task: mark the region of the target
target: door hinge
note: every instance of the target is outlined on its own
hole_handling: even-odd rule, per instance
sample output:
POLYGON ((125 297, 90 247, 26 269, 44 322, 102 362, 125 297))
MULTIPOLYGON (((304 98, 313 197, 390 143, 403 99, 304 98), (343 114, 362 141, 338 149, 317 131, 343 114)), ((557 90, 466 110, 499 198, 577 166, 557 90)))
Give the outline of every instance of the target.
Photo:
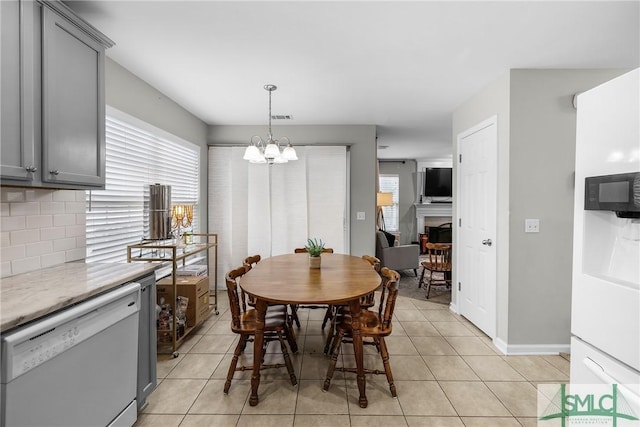
POLYGON ((459 227, 461 227, 462 223, 462 219, 460 217, 458 223, 459 223, 459 227))
POLYGON ((462 154, 459 154, 459 163, 462 163, 462 154))
POLYGON ((461 291, 461 282, 458 282, 458 291, 461 291))

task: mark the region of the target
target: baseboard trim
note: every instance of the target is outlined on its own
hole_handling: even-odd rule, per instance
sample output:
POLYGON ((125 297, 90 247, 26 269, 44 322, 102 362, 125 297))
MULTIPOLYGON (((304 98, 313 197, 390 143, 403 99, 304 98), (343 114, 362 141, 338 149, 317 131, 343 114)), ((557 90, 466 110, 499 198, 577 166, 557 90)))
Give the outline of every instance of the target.
POLYGON ((459 314, 459 311, 456 303, 450 302, 449 306, 449 310, 456 314, 459 314))
POLYGON ((561 344, 508 344, 499 338, 495 338, 493 341, 494 345, 503 353, 506 355, 558 355, 561 353, 570 353, 570 344, 563 345, 561 344))

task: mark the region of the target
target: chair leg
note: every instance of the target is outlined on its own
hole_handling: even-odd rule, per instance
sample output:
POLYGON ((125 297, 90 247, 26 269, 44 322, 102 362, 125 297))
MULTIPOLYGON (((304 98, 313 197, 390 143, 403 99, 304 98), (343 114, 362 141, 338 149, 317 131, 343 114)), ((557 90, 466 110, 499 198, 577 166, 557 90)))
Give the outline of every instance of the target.
POLYGON ((413 269, 415 277, 418 277, 417 270, 416 268, 413 269))
POLYGON ((380 349, 380 355, 381 355, 385 371, 391 394, 395 398, 397 398, 397 393, 389 361, 389 355, 388 351, 384 337, 380 337, 378 341, 380 349))
POLYGON ((431 270, 429 273, 429 277, 427 281, 426 288, 427 286, 427 290, 426 299, 430 298, 429 297, 430 289, 431 289, 432 279, 433 272, 431 270))
POLYGON ((241 335, 238 343, 234 351, 234 355, 230 364, 226 381, 224 387, 224 394, 228 394, 235 371, 240 354, 242 353, 246 344, 248 336, 244 335, 241 335))
POLYGON ((422 284, 424 279, 425 270, 424 266, 423 268, 420 279, 418 283, 418 288, 420 288, 422 284))
POLYGON ((285 336, 292 353, 295 354, 298 352, 297 340, 296 339, 295 332, 294 332, 292 324, 287 324, 285 327, 285 336))
POLYGON ((283 335, 282 331, 278 330, 277 333, 278 339, 280 343, 282 352, 287 370, 289 374, 292 385, 297 385, 297 380, 294 371, 291 359, 288 352, 283 335))
POLYGON ((326 310, 322 325, 321 324, 321 328, 323 331, 325 327, 327 322, 332 319, 333 319, 334 315, 334 306, 330 305, 329 305, 326 310))
POLYGON ((301 326, 297 313, 297 305, 293 304, 290 304, 291 312, 290 316, 296 324, 299 330, 301 326))
POLYGON ((343 336, 343 332, 339 332, 334 336, 331 348, 331 358, 328 369, 326 378, 324 382, 323 389, 325 392, 329 390, 331 380, 335 371, 335 369, 340 350, 340 346, 342 341, 343 336))
POLYGON ((330 328, 329 328, 327 337, 325 342, 325 346, 323 352, 325 354, 329 356, 331 356, 330 350, 336 331, 336 321, 338 314, 339 307, 336 307, 335 311, 331 320, 330 328))

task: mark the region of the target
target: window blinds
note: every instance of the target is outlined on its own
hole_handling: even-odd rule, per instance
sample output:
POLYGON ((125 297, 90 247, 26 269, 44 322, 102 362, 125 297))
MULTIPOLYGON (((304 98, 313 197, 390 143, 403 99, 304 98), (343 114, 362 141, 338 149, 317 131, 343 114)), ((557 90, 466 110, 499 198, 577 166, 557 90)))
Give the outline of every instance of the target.
POLYGON ((294 248, 305 246, 307 238, 320 238, 338 253, 344 253, 347 237, 345 228, 347 203, 347 155, 345 146, 295 146, 299 160, 280 165, 251 164, 242 158, 245 147, 209 147, 208 174, 208 228, 218 233, 220 243, 218 247, 219 283, 224 283, 224 273, 240 265, 246 256, 256 254, 266 257, 293 252, 294 248))
POLYGON ((197 229, 197 211, 199 188, 199 149, 196 145, 155 135, 152 131, 145 130, 121 120, 106 116, 106 185, 104 190, 95 190, 87 191, 87 217, 86 232, 87 262, 126 262, 126 245, 139 243, 145 238, 148 225, 148 218, 144 211, 144 202, 145 192, 149 184, 171 185, 172 204, 194 204, 194 229, 197 229))
POLYGON ((399 175, 395 174, 384 174, 379 176, 379 184, 380 192, 387 192, 393 194, 393 206, 383 206, 383 210, 385 226, 386 231, 399 231, 399 175))

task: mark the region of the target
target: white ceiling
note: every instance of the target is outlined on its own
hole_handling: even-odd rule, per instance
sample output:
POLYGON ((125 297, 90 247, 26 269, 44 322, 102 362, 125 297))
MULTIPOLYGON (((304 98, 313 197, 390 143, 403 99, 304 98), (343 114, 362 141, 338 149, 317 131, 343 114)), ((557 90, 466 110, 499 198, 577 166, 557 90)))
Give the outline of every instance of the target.
MULTIPOLYGON (((466 1, 252 1, 91 1, 66 1, 68 5, 117 44, 106 54, 208 124, 266 124, 268 117, 268 95, 262 85, 269 83, 279 86, 273 94, 273 114, 292 114, 291 124, 377 124, 379 145, 390 148, 377 150, 379 158, 445 158, 451 156, 451 116, 455 108, 491 82, 514 68, 637 68, 640 62, 640 1, 466 1)), ((274 121, 274 136, 287 135, 281 121, 274 121)))

